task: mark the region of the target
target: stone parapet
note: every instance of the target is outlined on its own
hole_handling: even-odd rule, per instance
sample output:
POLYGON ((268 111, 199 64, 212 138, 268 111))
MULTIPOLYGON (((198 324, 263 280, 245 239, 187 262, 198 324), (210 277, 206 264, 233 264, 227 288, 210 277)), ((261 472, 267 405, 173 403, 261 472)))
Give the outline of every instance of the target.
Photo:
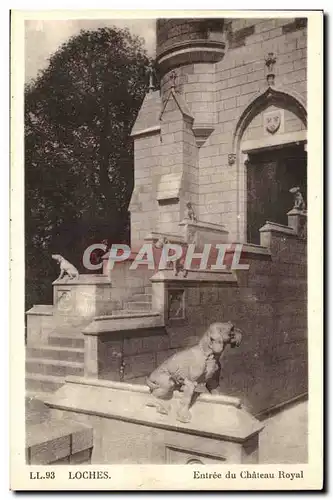
POLYGON ((179 225, 182 229, 184 234, 184 241, 190 243, 194 243, 198 245, 202 245, 206 243, 214 244, 225 243, 228 241, 228 231, 223 225, 215 224, 209 222, 205 222, 201 221, 193 222, 189 220, 184 219, 179 225))
POLYGON ((291 237, 297 237, 295 230, 291 227, 283 225, 268 221, 266 223, 263 227, 259 229, 260 235, 260 242, 261 246, 265 247, 270 248, 271 245, 272 233, 284 235, 291 237))
POLYGON ((192 407, 192 421, 185 424, 175 419, 175 410, 179 400, 179 395, 175 395, 169 415, 158 414, 155 408, 147 406, 150 398, 148 387, 93 379, 70 377, 64 386, 53 395, 47 398, 45 402, 57 417, 73 416, 80 421, 93 425, 96 445, 93 450, 92 463, 152 463, 156 464, 171 463, 190 463, 194 459, 203 464, 216 463, 258 463, 259 435, 264 426, 242 407, 238 398, 221 396, 199 395, 192 407), (129 439, 131 443, 130 457, 128 447, 129 439))

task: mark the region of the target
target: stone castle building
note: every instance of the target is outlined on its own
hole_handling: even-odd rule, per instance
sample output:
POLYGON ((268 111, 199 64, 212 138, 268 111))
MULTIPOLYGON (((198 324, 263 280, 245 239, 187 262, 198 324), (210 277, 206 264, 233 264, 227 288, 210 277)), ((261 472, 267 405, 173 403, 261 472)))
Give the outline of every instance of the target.
POLYGON ((132 242, 142 242, 153 231, 175 235, 181 235, 186 202, 190 200, 204 233, 218 234, 220 241, 260 243, 259 230, 267 220, 287 225, 287 213, 293 202, 288 189, 298 185, 306 196, 306 96, 307 34, 306 19, 198 19, 162 19, 157 21, 157 62, 161 79, 159 91, 150 90, 145 98, 132 131, 135 147, 135 187, 130 205, 132 242))
MULTIPOLYGON (((306 202, 307 176, 307 23, 305 18, 157 19, 157 65, 161 89, 155 91, 153 77, 132 130, 135 154, 134 171, 134 188, 130 204, 132 249, 163 237, 172 242, 195 242, 199 249, 205 243, 243 243, 242 261, 250 269, 233 272, 230 268, 220 272, 190 271, 187 277, 177 276, 169 268, 157 272, 140 265, 135 273, 129 270, 130 261, 117 264, 109 273, 106 266, 104 275, 81 275, 77 281, 64 279, 54 282, 54 304, 50 306, 35 306, 28 312, 27 331, 27 391, 52 391, 62 387, 68 374, 84 377, 92 392, 99 379, 140 384, 166 358, 181 349, 197 343, 208 326, 214 321, 231 321, 243 331, 242 345, 237 349, 230 349, 224 358, 221 387, 224 394, 240 398, 255 416, 307 394, 307 279, 306 206, 297 201, 292 189, 298 187, 306 202), (195 214, 193 221, 188 218, 188 202, 195 214)), ((90 402, 83 397, 74 401, 77 408, 90 402)), ((79 411, 97 412, 93 406, 79 411)))

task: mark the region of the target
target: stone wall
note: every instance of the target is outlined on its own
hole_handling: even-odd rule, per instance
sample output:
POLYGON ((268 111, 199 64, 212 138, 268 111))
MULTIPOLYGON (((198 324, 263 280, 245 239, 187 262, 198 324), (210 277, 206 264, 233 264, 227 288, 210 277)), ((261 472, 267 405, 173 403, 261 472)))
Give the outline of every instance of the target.
POLYGON ((276 232, 270 232, 270 254, 243 254, 242 263, 249 263, 249 271, 241 271, 244 276, 238 276, 238 282, 196 282, 189 277, 183 280, 170 279, 166 282, 153 283, 153 305, 157 295, 165 293, 161 311, 165 326, 131 329, 100 335, 98 345, 100 365, 99 377, 120 380, 120 361, 119 353, 123 352, 123 359, 125 363, 124 380, 142 384, 147 375, 166 358, 183 348, 196 344, 210 323, 217 321, 230 321, 243 330, 243 341, 239 349, 228 349, 224 356, 221 388, 225 394, 240 397, 252 412, 256 414, 307 392, 307 326, 306 303, 307 297, 306 274, 306 243, 295 236, 276 232), (183 290, 185 309, 176 318, 168 313, 168 294, 183 290))
MULTIPOLYGON (((237 235, 237 219, 239 198, 244 197, 245 184, 241 186, 237 177, 237 162, 229 166, 228 154, 233 152, 231 147, 238 121, 242 113, 260 91, 264 91, 266 87, 265 58, 269 52, 273 52, 277 59, 275 67, 276 72, 275 83, 276 88, 282 87, 291 93, 295 92, 306 103, 306 88, 307 36, 306 27, 294 24, 294 29, 288 28, 294 20, 290 19, 272 19, 250 20, 232 20, 231 27, 234 37, 243 30, 243 38, 239 35, 238 46, 229 45, 223 60, 215 64, 215 81, 217 125, 214 131, 199 151, 200 179, 200 200, 199 213, 202 220, 225 224, 229 231, 231 241, 239 236, 243 238, 243 234, 237 235), (254 30, 248 30, 251 25, 254 30)), ((305 129, 304 124, 299 124, 299 118, 286 106, 285 113, 286 131, 305 129)), ((251 130, 244 133, 250 135, 254 133, 252 129, 257 125, 256 138, 264 137, 264 128, 259 125, 262 115, 251 122, 251 130)), ((200 71, 205 74, 204 64, 200 71)), ((199 73, 200 67, 196 67, 196 72, 199 73)), ((196 99, 200 100, 199 94, 196 99)))

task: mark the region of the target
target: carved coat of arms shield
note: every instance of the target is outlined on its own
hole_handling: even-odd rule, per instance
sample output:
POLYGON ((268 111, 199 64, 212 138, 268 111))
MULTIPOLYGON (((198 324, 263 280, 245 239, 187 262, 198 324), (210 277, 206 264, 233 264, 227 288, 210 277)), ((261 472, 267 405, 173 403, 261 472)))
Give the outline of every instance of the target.
POLYGON ((278 112, 274 114, 269 114, 265 116, 265 125, 266 129, 269 133, 274 134, 279 129, 281 122, 281 114, 278 112))

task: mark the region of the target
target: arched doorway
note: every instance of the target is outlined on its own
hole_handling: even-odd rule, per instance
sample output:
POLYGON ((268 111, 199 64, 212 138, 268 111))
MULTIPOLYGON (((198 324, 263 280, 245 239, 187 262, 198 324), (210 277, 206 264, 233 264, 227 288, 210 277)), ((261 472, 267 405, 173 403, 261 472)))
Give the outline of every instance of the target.
POLYGON ((300 97, 283 89, 269 87, 256 95, 241 114, 234 133, 232 151, 237 163, 237 187, 238 199, 237 236, 238 240, 256 244, 260 244, 260 236, 259 229, 268 221, 287 225, 287 212, 292 208, 293 198, 288 189, 296 186, 300 187, 303 195, 306 199, 307 180, 307 164, 306 141, 307 116, 304 104, 300 97), (267 119, 277 120, 277 127, 268 126, 267 119))
POLYGON ((307 155, 303 145, 290 144, 280 148, 270 150, 256 151, 248 154, 248 161, 246 162, 247 196, 247 211, 246 215, 247 223, 247 240, 249 243, 260 244, 260 236, 259 229, 268 221, 274 222, 285 225, 288 225, 287 213, 292 207, 293 201, 293 197, 289 191, 291 187, 299 186, 306 199, 307 185, 307 155))

